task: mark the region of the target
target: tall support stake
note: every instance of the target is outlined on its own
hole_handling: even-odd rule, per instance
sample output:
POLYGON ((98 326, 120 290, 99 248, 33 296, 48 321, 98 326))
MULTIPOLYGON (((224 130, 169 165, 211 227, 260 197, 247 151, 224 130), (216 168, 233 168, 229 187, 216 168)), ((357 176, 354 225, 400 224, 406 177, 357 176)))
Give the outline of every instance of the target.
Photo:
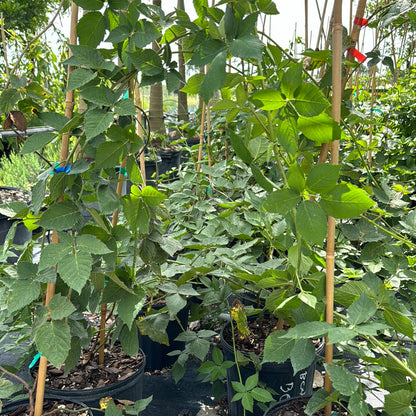
POLYGON ((308 14, 308 0, 304 0, 304 4, 305 20, 305 50, 308 49, 309 45, 309 37, 308 33, 309 29, 308 26, 309 26, 308 22, 309 18, 308 14))
MULTIPOLYGON (((47 364, 47 359, 42 355, 40 358, 37 385, 34 416, 41 416, 43 411, 43 405, 47 364)), ((72 1, 71 10, 71 19, 70 40, 70 44, 76 44, 77 37, 76 36, 76 27, 78 19, 78 6, 72 1)), ((60 164, 66 164, 67 162, 69 146, 69 140, 70 136, 69 133, 65 133, 62 137, 60 156, 60 164)), ((65 115, 68 119, 72 119, 74 104, 74 91, 69 91, 66 93, 65 108, 65 115)), ((55 284, 48 283, 46 293, 45 305, 47 306, 55 293, 55 284)), ((59 239, 56 231, 54 231, 52 235, 52 243, 58 243, 59 239)), ((74 68, 69 65, 67 77, 69 78, 70 74, 74 68)), ((69 56, 71 56, 71 52, 69 52, 69 56)))
MULTIPOLYGON (((343 87, 342 86, 342 0, 335 0, 334 9, 333 43, 332 90, 332 117, 339 125, 341 117, 341 104, 343 87)), ((333 324, 334 295, 335 243, 335 218, 330 216, 328 220, 327 250, 326 255, 326 322, 333 324)), ((339 137, 331 145, 331 164, 337 165, 339 162, 339 137)), ((328 364, 332 363, 333 355, 333 346, 326 338, 325 349, 325 362, 328 364)), ((332 390, 332 383, 329 377, 328 372, 325 375, 325 390, 330 394, 332 390)), ((331 412, 331 404, 329 403, 325 408, 325 416, 330 416, 331 412)))
POLYGON ((205 102, 202 102, 201 122, 200 127, 200 140, 198 153, 198 157, 197 172, 200 172, 201 168, 202 155, 203 143, 204 136, 205 120, 206 106, 205 102))

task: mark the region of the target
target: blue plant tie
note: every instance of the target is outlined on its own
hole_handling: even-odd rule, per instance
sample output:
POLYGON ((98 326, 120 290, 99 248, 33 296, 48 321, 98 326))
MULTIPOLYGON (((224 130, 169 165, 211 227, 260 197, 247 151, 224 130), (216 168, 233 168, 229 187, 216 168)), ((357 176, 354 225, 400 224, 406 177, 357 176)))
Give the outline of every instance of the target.
POLYGON ((129 95, 128 91, 126 91, 123 96, 123 99, 127 99, 129 96, 129 95))
POLYGON ((376 112, 380 114, 381 115, 383 114, 382 110, 376 108, 372 108, 371 110, 371 114, 372 116, 373 112, 376 112))
POLYGON ((122 167, 120 167, 119 172, 120 174, 125 176, 126 177, 127 177, 127 173, 126 168, 122 167))
POLYGON ((209 197, 211 193, 211 190, 210 186, 208 186, 206 192, 209 197))
POLYGON ((213 133, 210 131, 208 131, 203 134, 206 136, 207 136, 213 133))
POLYGON ((104 288, 106 288, 107 284, 106 282, 107 282, 111 279, 107 276, 105 276, 104 288))
POLYGON ((29 365, 29 369, 33 368, 39 360, 42 354, 41 353, 37 353, 34 357, 32 361, 29 365))

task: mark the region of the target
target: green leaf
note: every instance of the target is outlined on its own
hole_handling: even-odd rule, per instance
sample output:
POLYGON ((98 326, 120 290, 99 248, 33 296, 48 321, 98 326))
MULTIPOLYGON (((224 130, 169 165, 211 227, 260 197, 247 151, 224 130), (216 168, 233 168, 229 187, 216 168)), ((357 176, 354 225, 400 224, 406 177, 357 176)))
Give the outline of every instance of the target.
MULTIPOLYGON (((68 83, 67 90, 71 91, 77 89, 78 89, 86 84, 92 80, 97 76, 96 72, 94 72, 90 70, 82 68, 76 68, 70 73, 68 83)), ((63 126, 59 127, 62 128, 63 126)))
POLYGON ((415 394, 414 392, 407 390, 400 390, 395 392, 388 394, 384 397, 384 409, 388 415, 395 416, 399 416, 403 414, 407 410, 411 407, 415 394))
MULTIPOLYGON (((10 397, 16 393, 21 391, 21 386, 13 383, 13 382, 9 380, 2 377, 1 379, 0 377, 0 399, 4 399, 6 399, 10 397)), ((2 411, 2 405, 1 400, 0 401, 0 414, 2 411)))
POLYGON ((141 20, 136 23, 135 32, 133 36, 133 40, 136 48, 141 49, 145 47, 153 41, 159 38, 161 34, 154 24, 152 22, 145 20, 141 20))
POLYGON ((120 206, 120 201, 119 197, 117 193, 111 186, 107 185, 102 185, 97 188, 97 197, 100 207, 101 213, 106 214, 111 214, 117 210, 120 206))
POLYGON ((92 267, 92 259, 91 254, 80 251, 76 251, 75 253, 71 253, 67 255, 59 261, 58 266, 58 272, 65 283, 71 288, 80 293, 83 288, 89 279, 92 267))
POLYGON ((238 57, 244 59, 249 59, 262 60, 262 52, 264 45, 256 35, 247 34, 232 41, 229 45, 229 51, 232 56, 238 57))
POLYGON ((301 132, 309 139, 313 141, 318 145, 324 143, 328 143, 337 138, 333 134, 339 127, 337 123, 330 117, 325 113, 323 113, 313 117, 299 117, 298 122, 298 127, 301 132))
POLYGON ((251 390, 258 385, 259 378, 259 374, 257 372, 247 377, 247 378, 245 382, 245 389, 247 390, 251 390))
POLYGON ((237 104, 236 102, 229 99, 225 99, 218 101, 211 107, 212 111, 219 111, 232 109, 237 108, 237 104))
POLYGON ((268 179, 263 173, 259 167, 255 164, 253 163, 250 165, 253 176, 257 183, 259 185, 265 190, 270 193, 274 190, 275 186, 275 184, 268 179))
POLYGON ((32 135, 28 137, 23 146, 20 152, 21 154, 25 154, 32 153, 36 151, 40 151, 45 145, 49 143, 55 138, 56 138, 57 134, 52 132, 40 132, 32 135))
POLYGON ((296 162, 292 164, 289 167, 287 174, 287 179, 289 187, 294 190, 300 193, 304 191, 305 185, 305 181, 303 173, 299 165, 296 162))
POLYGON ((166 304, 168 308, 168 310, 171 316, 177 315, 179 311, 183 309, 186 305, 187 303, 185 299, 181 296, 176 293, 171 295, 167 296, 166 300, 166 304))
POLYGON ((321 206, 327 214, 336 218, 343 219, 356 218, 370 208, 375 204, 364 190, 350 184, 338 184, 330 191, 322 196, 320 203, 321 206))
POLYGON ((283 334, 277 331, 270 334, 266 339, 265 344, 263 360, 262 362, 273 362, 280 363, 284 362, 288 359, 293 348, 296 340, 282 337, 283 334))
POLYGON ((119 164, 123 158, 127 155, 127 147, 125 142, 108 142, 108 141, 99 145, 97 149, 96 156, 95 164, 97 168, 107 168, 114 167, 119 164))
POLYGON ((85 10, 100 10, 103 6, 103 0, 75 0, 75 3, 79 6, 83 8, 85 10))
POLYGON ((114 107, 114 113, 121 116, 134 116, 136 113, 136 108, 132 100, 133 99, 128 98, 117 102, 114 107))
POLYGON ((350 340, 355 338, 357 335, 357 333, 351 329, 342 327, 334 327, 336 328, 331 328, 328 332, 328 340, 329 338, 328 344, 336 344, 342 342, 346 342, 350 340))
POLYGON ((386 320, 395 330, 404 335, 414 340, 414 329, 412 323, 410 319, 399 312, 398 310, 388 306, 385 306, 384 311, 384 316, 386 320))
POLYGON ((325 368, 328 373, 333 384, 333 387, 341 393, 345 395, 350 396, 357 391, 359 384, 354 375, 349 371, 347 369, 336 364, 324 364, 325 368))
POLYGON ((256 106, 264 110, 277 110, 285 106, 288 101, 284 98, 280 92, 275 90, 269 89, 264 89, 266 90, 261 90, 253 94, 252 99, 256 106))
POLYGON ((348 404, 348 408, 354 416, 368 416, 369 414, 369 409, 368 405, 365 401, 361 394, 357 391, 350 398, 348 404))
POLYGON ((325 335, 333 327, 329 323, 325 322, 315 321, 310 322, 303 322, 289 329, 286 336, 284 337, 288 337, 296 339, 301 339, 312 338, 316 339, 321 337, 325 335))
POLYGON ((38 351, 53 365, 59 369, 64 362, 70 350, 71 342, 70 329, 68 324, 64 321, 59 320, 55 321, 48 321, 38 328, 35 335, 35 340, 38 351))
POLYGON ((198 337, 189 344, 189 349, 190 353, 194 355, 202 361, 204 360, 210 349, 211 344, 208 340, 202 339, 198 337))
POLYGON ((79 21, 76 28, 80 45, 87 45, 92 47, 96 47, 103 41, 105 32, 105 25, 104 16, 99 12, 90 12, 83 15, 79 21))
POLYGON ((126 25, 120 24, 120 25, 111 30, 109 35, 106 39, 106 42, 113 43, 118 43, 122 42, 130 37, 131 31, 130 27, 126 25))
POLYGON ((377 309, 377 304, 372 300, 368 297, 366 293, 364 293, 350 305, 347 311, 347 319, 350 324, 354 325, 358 325, 366 321, 372 317, 376 313, 377 309))
POLYGON ((305 409, 305 414, 308 415, 313 415, 326 406, 330 401, 328 392, 322 389, 318 389, 308 401, 308 403, 305 409))
POLYGON ((100 255, 107 254, 112 252, 104 243, 95 236, 88 234, 84 234, 77 237, 76 242, 76 246, 80 251, 84 251, 93 254, 100 255))
POLYGON ((146 293, 142 288, 139 293, 135 294, 124 292, 122 296, 122 301, 118 303, 118 311, 119 315, 122 320, 127 326, 130 329, 136 317, 139 313, 143 307, 144 303, 146 299, 146 293))
POLYGON ((240 157, 246 164, 250 164, 253 160, 253 158, 250 152, 244 143, 244 139, 236 134, 232 131, 230 130, 229 135, 230 133, 230 139, 232 146, 233 149, 239 158, 240 157))
POLYGON ((294 98, 291 102, 297 111, 300 116, 309 117, 317 116, 323 112, 329 105, 329 104, 320 89, 315 85, 311 83, 303 84, 296 90, 296 94, 294 98))
POLYGON ((40 254, 39 265, 39 271, 47 269, 54 266, 67 254, 71 251, 71 246, 61 243, 54 243, 45 246, 42 250, 40 254))
POLYGON ((188 94, 198 94, 201 84, 204 78, 204 74, 199 73, 192 76, 188 79, 187 84, 180 90, 188 94))
POLYGON ((306 182, 306 186, 311 192, 319 194, 328 192, 335 187, 338 181, 340 169, 340 165, 334 165, 330 164, 322 163, 313 166, 307 177, 306 182))
POLYGON ((142 197, 145 203, 149 206, 154 207, 158 206, 166 199, 166 195, 151 186, 147 186, 142 189, 141 194, 142 197))
POLYGON ((82 219, 82 215, 76 205, 70 201, 62 201, 53 204, 44 212, 38 222, 38 225, 46 229, 51 230, 63 231, 71 228, 76 224, 82 219))
POLYGON ((107 111, 102 109, 95 108, 86 112, 85 117, 85 132, 87 140, 89 140, 97 136, 107 130, 114 121, 114 117, 113 113, 107 111))
POLYGON ((242 400, 241 400, 243 408, 247 410, 252 413, 253 411, 253 399, 250 393, 247 393, 243 394, 242 400))
POLYGON ((206 104, 212 98, 215 92, 222 88, 224 84, 226 77, 226 73, 225 69, 227 56, 226 51, 222 51, 216 55, 211 64, 201 84, 200 88, 198 92, 202 99, 206 104))
POLYGON ((151 76, 155 76, 161 74, 164 70, 162 61, 160 57, 156 52, 151 49, 144 49, 129 53, 128 54, 132 63, 138 71, 141 71, 144 75, 151 76))
POLYGON ((169 317, 167 313, 162 314, 158 314, 149 316, 140 320, 139 320, 138 324, 141 335, 147 335, 154 341, 165 345, 169 345, 169 340, 166 331, 167 326, 169 322, 169 317))
POLYGON ((7 307, 10 314, 26 306, 31 304, 33 301, 37 300, 40 294, 40 287, 39 283, 34 280, 28 279, 18 279, 14 280, 10 287, 10 291, 7 297, 7 307))
POLYGON ((132 356, 136 356, 139 350, 139 338, 137 328, 134 324, 130 329, 126 326, 124 326, 121 332, 120 337, 120 341, 124 352, 128 355, 132 356))
POLYGON ((305 200, 304 199, 296 209, 296 228, 305 240, 311 243, 322 245, 327 233, 327 218, 324 212, 318 203, 313 201, 305 200))
POLYGON ((297 153, 298 145, 296 139, 298 134, 295 121, 291 118, 287 118, 281 121, 277 126, 276 131, 276 136, 278 141, 285 151, 289 154, 293 156, 297 153))
POLYGON ((9 88, 7 89, 1 93, 0 98, 0 113, 4 114, 13 109, 21 97, 21 93, 17 90, 13 88, 9 88))
POLYGON ((105 69, 110 71, 114 69, 116 65, 110 61, 105 61, 103 57, 99 51, 94 47, 86 45, 70 45, 70 48, 74 56, 67 61, 75 66, 84 67, 95 69, 105 69))
POLYGON ((281 189, 273 192, 267 196, 263 204, 263 208, 267 211, 273 213, 286 214, 298 204, 301 199, 299 193, 289 189, 281 189))
POLYGON ((251 394, 254 400, 259 401, 257 402, 265 403, 273 401, 274 399, 270 392, 268 390, 258 387, 254 387, 256 388, 252 389, 251 394))
POLYGON ((71 315, 76 309, 74 305, 70 301, 67 297, 65 297, 58 293, 54 295, 48 304, 48 309, 52 320, 58 320, 63 319, 71 315))
POLYGON ((308 367, 311 365, 315 358, 315 347, 311 339, 301 339, 296 342, 290 354, 290 358, 293 369, 293 374, 296 375, 299 371, 308 367))
POLYGON ((302 85, 302 76, 303 68, 301 64, 294 64, 283 74, 281 82, 281 91, 286 97, 290 99, 294 98, 295 91, 302 85))
POLYGON ((110 88, 103 86, 91 86, 84 89, 80 92, 82 96, 85 100, 90 102, 99 106, 105 106, 109 107, 113 106, 116 101, 117 101, 118 97, 110 88))
POLYGON ((42 206, 43 201, 45 197, 46 191, 46 180, 40 180, 33 186, 32 191, 32 204, 33 214, 37 216, 42 206))

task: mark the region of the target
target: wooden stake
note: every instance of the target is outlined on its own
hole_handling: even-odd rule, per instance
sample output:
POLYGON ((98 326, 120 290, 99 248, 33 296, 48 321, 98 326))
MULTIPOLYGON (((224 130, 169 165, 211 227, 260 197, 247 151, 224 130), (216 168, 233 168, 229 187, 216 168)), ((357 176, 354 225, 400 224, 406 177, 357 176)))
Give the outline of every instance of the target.
MULTIPOLYGON (((135 103, 137 110, 137 115, 136 113, 137 121, 137 125, 138 133, 139 137, 143 140, 143 124, 142 126, 143 119, 141 109, 140 111, 141 105, 141 100, 138 82, 135 82, 135 88, 134 86, 135 94, 135 103)), ((143 185, 146 186, 146 178, 145 163, 144 146, 140 150, 140 154, 139 159, 141 175, 142 175, 143 185)))
MULTIPOLYGON (((45 384, 47 365, 47 361, 45 357, 41 355, 40 359, 36 393, 35 408, 34 416, 41 416, 43 411, 43 405, 45 384)), ((76 27, 78 19, 78 6, 73 2, 71 6, 71 19, 70 44, 76 44, 76 27)), ((66 165, 68 161, 69 140, 70 134, 63 134, 62 138, 60 156, 60 164, 66 165)), ((74 91, 68 91, 66 94, 65 109, 65 116, 72 120, 74 104, 74 91)), ((55 284, 49 283, 47 286, 45 303, 46 307, 55 293, 55 284)), ((58 243, 59 239, 56 231, 54 231, 52 235, 52 243, 58 243)), ((67 80, 69 77, 74 68, 69 65, 68 69, 67 80)), ((71 52, 69 52, 69 56, 71 56, 71 52)))
POLYGON ((304 4, 305 22, 305 50, 308 49, 309 45, 308 26, 308 0, 304 0, 304 4))
POLYGON ((201 122, 200 129, 200 140, 198 153, 198 157, 197 172, 200 172, 201 168, 202 155, 203 143, 204 136, 205 118, 206 106, 205 102, 202 102, 201 122))
MULTIPOLYGON (((343 88, 342 81, 342 0, 335 0, 334 9, 333 45, 332 90, 332 117, 339 125, 341 117, 341 105, 343 88)), ((328 216, 327 254, 326 252, 326 322, 333 324, 334 295, 334 279, 335 237, 335 218, 328 216)), ((331 143, 331 164, 337 165, 339 162, 339 138, 331 143)), ((325 362, 328 364, 332 363, 333 355, 333 346, 326 338, 325 349, 325 362)), ((325 375, 325 390, 330 394, 332 390, 332 383, 329 377, 328 372, 325 375)), ((331 404, 329 403, 325 408, 325 416, 330 416, 331 412, 331 404)))

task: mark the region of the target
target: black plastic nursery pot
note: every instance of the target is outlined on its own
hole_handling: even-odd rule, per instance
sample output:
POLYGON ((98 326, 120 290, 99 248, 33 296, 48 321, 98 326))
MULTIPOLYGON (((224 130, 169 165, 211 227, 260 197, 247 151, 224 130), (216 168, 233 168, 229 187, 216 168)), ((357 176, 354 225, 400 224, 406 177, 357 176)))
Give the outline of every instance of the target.
MULTIPOLYGON (((29 406, 29 399, 18 399, 20 400, 10 401, 3 405, 0 415, 8 416, 10 415, 17 416, 21 416, 29 414, 27 410, 29 406)), ((80 406, 77 408, 87 408, 88 406, 84 403, 80 401, 74 400, 63 400, 59 398, 54 397, 45 395, 44 403, 57 402, 62 402, 62 404, 69 403, 74 404, 80 406)), ((86 411, 81 413, 77 411, 75 414, 79 416, 86 415, 93 416, 92 410, 84 410, 86 411)), ((57 416, 61 413, 56 413, 57 416)))
MULTIPOLYGON (((179 169, 181 162, 181 151, 177 150, 164 149, 157 152, 161 159, 162 162, 160 174, 164 174, 174 169, 179 169)), ((169 181, 178 177, 177 172, 170 172, 168 177, 169 181)))
MULTIPOLYGON (((144 352, 146 356, 146 362, 145 371, 153 371, 172 366, 178 357, 174 356, 168 356, 169 353, 176 350, 183 350, 185 346, 185 342, 181 341, 175 341, 175 339, 182 331, 181 324, 183 328, 187 328, 190 307, 188 302, 187 306, 178 312, 177 317, 181 325, 175 320, 169 321, 166 331, 169 341, 169 345, 161 344, 152 340, 149 336, 139 334, 139 343, 140 347, 144 352)), ((165 305, 153 305, 153 309, 161 308, 165 305)))
MULTIPOLYGON (((101 398, 110 397, 114 399, 134 401, 141 400, 142 396, 144 375, 144 371, 146 363, 146 356, 142 350, 139 351, 143 356, 143 363, 138 371, 137 371, 125 379, 109 385, 102 387, 80 390, 61 390, 48 387, 45 387, 45 394, 49 397, 53 397, 70 401, 85 403, 88 407, 100 409, 99 402, 101 398)), ((102 416, 104 412, 98 411, 92 411, 92 416, 102 416)))
MULTIPOLYGON (((313 391, 313 383, 316 364, 316 358, 313 363, 308 367, 300 371, 294 375, 292 366, 289 360, 281 364, 267 362, 263 364, 259 373, 259 382, 264 384, 276 393, 272 395, 277 402, 296 397, 308 397, 312 395, 313 391)), ((231 402, 235 393, 232 387, 232 381, 239 381, 239 375, 235 365, 227 370, 227 391, 229 406, 229 416, 243 416, 243 408, 240 401, 231 402)), ((224 330, 231 325, 228 323, 222 328, 221 335, 221 343, 223 350, 225 360, 235 361, 233 346, 228 343, 224 338, 224 330)), ((248 365, 240 366, 240 371, 243 383, 247 378, 255 373, 255 369, 254 365, 251 361, 248 365)), ((253 416, 262 416, 265 412, 256 404, 254 403, 253 416)), ((323 349, 325 344, 321 343, 317 350, 318 355, 323 349)), ((243 354, 249 357, 246 353, 243 354)))

